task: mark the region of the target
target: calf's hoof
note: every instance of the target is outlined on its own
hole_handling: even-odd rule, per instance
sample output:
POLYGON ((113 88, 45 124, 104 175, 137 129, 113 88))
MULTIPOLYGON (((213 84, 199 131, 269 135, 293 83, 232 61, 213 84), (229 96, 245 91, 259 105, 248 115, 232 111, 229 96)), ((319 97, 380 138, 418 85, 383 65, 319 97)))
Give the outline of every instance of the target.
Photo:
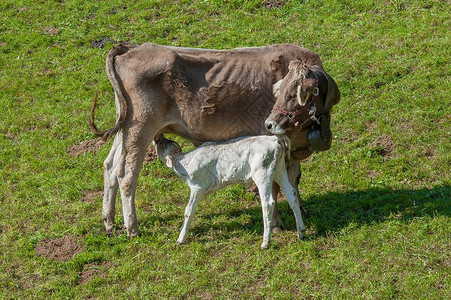
POLYGON ((306 235, 305 231, 307 231, 305 229, 298 232, 298 238, 300 239, 304 239, 306 235))
POLYGON ((264 249, 268 249, 269 245, 269 242, 264 242, 261 244, 261 248, 264 249))

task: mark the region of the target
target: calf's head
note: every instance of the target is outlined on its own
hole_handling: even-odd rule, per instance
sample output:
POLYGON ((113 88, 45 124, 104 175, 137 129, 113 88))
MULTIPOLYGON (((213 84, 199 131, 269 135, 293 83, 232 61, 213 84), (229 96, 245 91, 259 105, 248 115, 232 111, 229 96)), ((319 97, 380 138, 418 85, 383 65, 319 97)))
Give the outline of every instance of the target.
POLYGON ((271 134, 283 134, 288 130, 309 130, 307 137, 307 142, 311 151, 323 151, 329 149, 331 142, 330 119, 330 113, 332 106, 338 103, 340 99, 340 94, 337 86, 333 79, 319 66, 309 66, 299 61, 292 61, 289 65, 287 75, 273 86, 273 91, 276 101, 271 113, 265 121, 265 127, 271 134))
POLYGON ((173 157, 182 152, 180 145, 174 141, 165 138, 163 134, 161 134, 158 138, 154 140, 156 151, 159 158, 164 162, 165 162, 168 167, 172 167, 172 161, 173 157))

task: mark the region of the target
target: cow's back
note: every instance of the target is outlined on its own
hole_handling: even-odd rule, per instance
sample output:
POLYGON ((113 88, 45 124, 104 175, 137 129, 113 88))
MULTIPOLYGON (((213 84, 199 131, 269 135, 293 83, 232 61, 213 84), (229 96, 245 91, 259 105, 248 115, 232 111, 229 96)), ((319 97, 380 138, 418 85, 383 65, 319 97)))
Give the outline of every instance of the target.
MULTIPOLYGON (((300 60, 312 65, 321 65, 321 61, 316 53, 296 45, 279 45, 250 48, 240 48, 229 50, 218 50, 170 47, 147 43, 135 47, 125 54, 116 58, 117 71, 126 89, 137 95, 149 94, 145 103, 135 103, 131 104, 146 110, 168 111, 173 124, 168 125, 160 132, 174 133, 198 143, 210 140, 225 140, 240 136, 264 134, 266 131, 263 125, 265 119, 269 114, 274 104, 272 85, 287 74, 289 61, 300 60)), ((130 97, 132 102, 138 97, 130 97)), ((141 97, 136 101, 142 101, 141 97)))

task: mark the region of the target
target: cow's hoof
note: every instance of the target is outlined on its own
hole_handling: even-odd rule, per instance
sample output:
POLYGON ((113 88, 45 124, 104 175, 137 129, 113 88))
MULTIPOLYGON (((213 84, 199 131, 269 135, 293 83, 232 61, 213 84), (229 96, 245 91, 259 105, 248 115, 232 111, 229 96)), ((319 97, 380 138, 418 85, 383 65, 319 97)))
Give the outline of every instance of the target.
POLYGON ((275 219, 272 223, 272 233, 276 234, 281 233, 281 231, 285 229, 283 224, 280 218, 275 218, 275 219))
POLYGON ((127 230, 127 237, 129 238, 133 238, 139 236, 140 234, 139 230, 135 229, 133 230, 127 230))
POLYGON ((184 241, 178 240, 176 241, 177 245, 182 245, 186 242, 184 241))
POLYGON ((277 234, 281 233, 282 230, 281 227, 273 227, 272 232, 273 234, 277 234))
POLYGON ((106 233, 109 235, 112 234, 114 227, 114 222, 111 220, 109 220, 105 218, 103 220, 106 233))
POLYGON ((261 244, 261 248, 264 249, 268 249, 269 245, 269 242, 264 242, 261 244))

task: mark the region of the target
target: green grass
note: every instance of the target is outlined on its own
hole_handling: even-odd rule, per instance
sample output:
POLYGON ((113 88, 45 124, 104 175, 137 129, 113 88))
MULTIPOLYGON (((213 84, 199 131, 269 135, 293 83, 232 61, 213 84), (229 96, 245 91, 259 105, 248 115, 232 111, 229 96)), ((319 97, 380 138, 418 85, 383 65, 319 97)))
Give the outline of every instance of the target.
MULTIPOLYGON (((37 1, 3 0, 0 7, 0 298, 242 298, 364 298, 445 299, 451 297, 451 190, 450 185, 451 145, 450 106, 451 58, 450 1, 285 1, 281 8, 268 8, 259 1, 37 1), (331 151, 316 154, 302 164, 303 177, 299 188, 309 215, 304 219, 308 228, 306 241, 295 240, 295 219, 285 201, 279 205, 288 230, 274 236, 271 249, 260 251, 262 228, 261 210, 255 197, 238 185, 205 198, 198 209, 186 245, 179 247, 175 244, 189 190, 159 161, 146 166, 141 174, 136 200, 141 236, 130 241, 123 235, 108 238, 103 231, 100 196, 92 202, 81 202, 83 193, 103 189, 102 162, 109 150, 107 146, 77 158, 69 158, 66 149, 92 138, 87 125, 91 102, 95 91, 100 90, 100 106, 96 117, 102 129, 114 124, 115 111, 112 91, 104 71, 104 61, 113 41, 152 42, 170 45, 221 49, 282 43, 297 43, 316 51, 323 60, 325 69, 337 82, 342 94, 342 101, 333 109, 332 128, 335 138, 331 151), (43 239, 66 236, 75 235, 85 250, 66 262, 56 262, 37 256, 34 249, 43 239), (108 261, 107 277, 97 277, 81 285, 79 281, 84 264, 108 261), (100 41, 106 41, 104 48, 93 47, 100 41)), ((117 229, 122 225, 118 206, 117 229)))

